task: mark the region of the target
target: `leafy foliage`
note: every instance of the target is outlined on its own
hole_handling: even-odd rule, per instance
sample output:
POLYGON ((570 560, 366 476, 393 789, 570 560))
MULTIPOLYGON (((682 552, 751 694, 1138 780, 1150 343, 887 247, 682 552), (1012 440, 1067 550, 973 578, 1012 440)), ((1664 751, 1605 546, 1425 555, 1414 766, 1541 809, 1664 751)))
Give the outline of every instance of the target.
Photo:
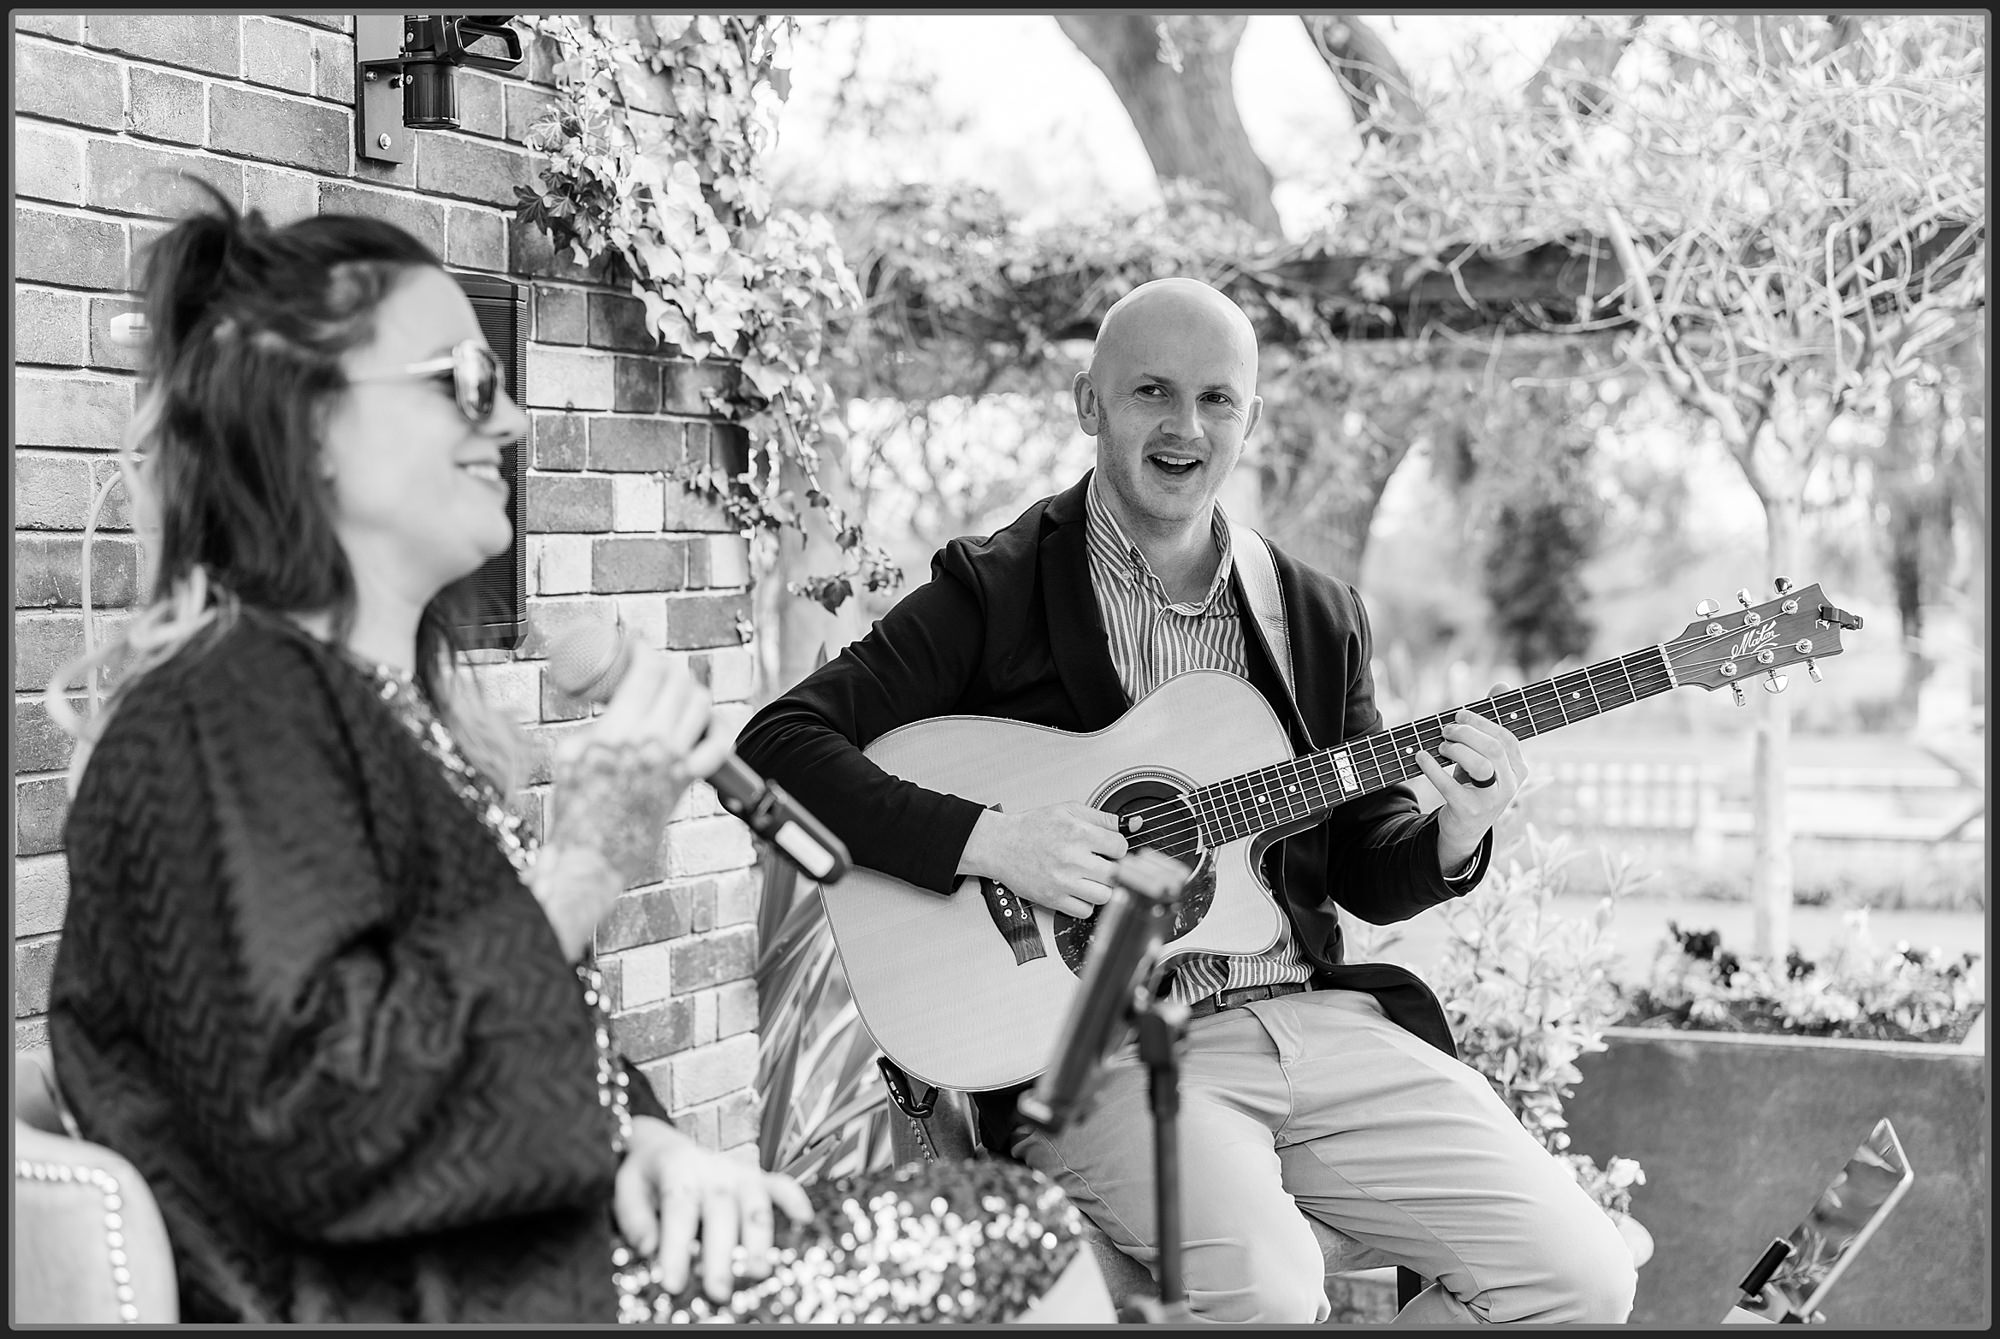
POLYGON ((1571 858, 1567 838, 1542 839, 1531 825, 1522 839, 1527 858, 1498 859, 1476 892, 1438 907, 1448 929, 1445 950, 1429 981, 1443 1004, 1463 1060, 1482 1074, 1527 1130, 1576 1175, 1581 1186, 1610 1213, 1629 1213, 1631 1187, 1644 1181, 1643 1169, 1632 1159, 1613 1157, 1601 1168, 1591 1156, 1570 1151, 1562 1105, 1582 1076, 1575 1063, 1583 1055, 1604 1050, 1603 1030, 1617 1015, 1618 999, 1611 975, 1617 952, 1610 935, 1612 900, 1631 879, 1626 866, 1610 869, 1612 893, 1588 922, 1562 916, 1551 905, 1567 884, 1564 867, 1571 858))
POLYGON ((1957 1042, 1963 1040, 1985 1006, 1980 954, 1968 951, 1955 958, 1901 943, 1886 952, 1869 942, 1862 912, 1858 932, 1819 962, 1790 949, 1783 964, 1722 949, 1718 931, 1685 931, 1672 921, 1645 981, 1630 992, 1624 1021, 1635 1025, 1881 1040, 1957 1042))
POLYGON ((774 207, 758 166, 775 135, 775 115, 789 80, 782 58, 793 21, 780 16, 545 16, 525 21, 557 50, 555 105, 533 126, 528 143, 545 156, 537 188, 519 188, 521 217, 542 226, 583 265, 606 260, 644 305, 646 328, 662 342, 693 360, 733 359, 736 372, 712 406, 748 430, 752 458, 744 474, 732 476, 710 464, 681 469, 682 483, 716 499, 752 534, 803 528, 810 511, 823 511, 844 559, 842 572, 805 578, 794 590, 836 609, 854 588, 887 589, 901 578, 893 563, 820 488, 818 447, 832 401, 819 368, 826 321, 860 299, 826 219, 774 207), (787 461, 806 479, 802 494, 780 484, 787 461))

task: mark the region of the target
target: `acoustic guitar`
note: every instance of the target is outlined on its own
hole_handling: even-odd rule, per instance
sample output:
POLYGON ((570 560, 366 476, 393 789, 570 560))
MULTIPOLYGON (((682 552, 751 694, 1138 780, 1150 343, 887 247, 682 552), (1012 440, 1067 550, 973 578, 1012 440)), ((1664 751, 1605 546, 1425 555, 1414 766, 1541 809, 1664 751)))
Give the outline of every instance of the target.
MULTIPOLYGON (((1255 686, 1223 671, 1197 670, 1174 676, 1101 731, 1080 733, 968 714, 926 719, 883 734, 863 751, 886 772, 931 789, 1014 811, 1075 799, 1116 816, 1131 846, 1158 848, 1192 870, 1158 961, 1194 954, 1255 955, 1277 941, 1283 913, 1259 871, 1262 854, 1277 840, 1318 823, 1344 802, 1421 775, 1414 758, 1421 749, 1435 754, 1454 710, 1296 756, 1282 724, 1255 686)), ((1075 919, 1027 902, 989 878, 966 878, 948 897, 859 866, 819 890, 857 1011, 881 1051, 913 1077, 940 1087, 977 1092, 1028 1082, 1046 1069, 1082 975, 1095 919, 1075 919)), ((1525 739, 1680 687, 1731 688, 1741 705, 1745 682, 1783 690, 1779 669, 1803 662, 1818 681, 1817 660, 1840 653, 1840 631, 1861 628, 1861 618, 1828 604, 1818 584, 1795 590, 1780 580, 1777 598, 1725 614, 1706 601, 1697 620, 1666 642, 1466 705, 1525 739)))

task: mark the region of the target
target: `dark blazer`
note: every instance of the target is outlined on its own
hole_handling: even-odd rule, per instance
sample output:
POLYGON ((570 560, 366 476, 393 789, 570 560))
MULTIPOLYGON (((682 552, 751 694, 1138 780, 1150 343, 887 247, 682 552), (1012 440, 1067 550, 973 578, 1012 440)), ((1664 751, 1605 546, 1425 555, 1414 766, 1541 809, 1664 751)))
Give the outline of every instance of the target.
MULTIPOLYGON (((994 536, 952 540, 934 558, 931 580, 902 599, 867 634, 752 717, 735 745, 744 762, 784 787, 842 838, 856 862, 944 895, 953 893, 957 864, 981 806, 891 777, 860 752, 881 734, 910 722, 948 714, 990 715, 1076 732, 1102 730, 1127 710, 1092 587, 1086 552, 1085 477, 1065 492, 1036 503, 994 536)), ((1473 879, 1454 889, 1440 876, 1435 823, 1404 784, 1342 804, 1323 824, 1280 841, 1266 856, 1265 869, 1320 985, 1369 990, 1397 1022, 1449 1052, 1455 1050, 1440 1005, 1419 977, 1391 964, 1345 964, 1336 906, 1373 924, 1401 921, 1472 886, 1489 861, 1491 837, 1482 846, 1473 879)), ((1296 750, 1323 748, 1384 728, 1373 698, 1369 622, 1354 588, 1305 567, 1273 548, 1295 661, 1298 704, 1294 711, 1255 631, 1247 628, 1251 679, 1290 728, 1296 750)))

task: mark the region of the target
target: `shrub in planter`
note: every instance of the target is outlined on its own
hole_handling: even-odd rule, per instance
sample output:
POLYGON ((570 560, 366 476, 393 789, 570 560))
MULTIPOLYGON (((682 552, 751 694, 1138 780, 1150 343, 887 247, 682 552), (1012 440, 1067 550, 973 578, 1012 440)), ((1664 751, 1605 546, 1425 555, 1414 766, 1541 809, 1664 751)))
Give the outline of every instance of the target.
POLYGON ((1869 940, 1863 911, 1850 920, 1856 932, 1817 962, 1792 949, 1782 964, 1726 951, 1715 930, 1686 931, 1672 921, 1644 982, 1623 992, 1622 1025, 1773 1033, 1866 1040, 1962 1042, 1984 1008, 1984 983, 1980 954, 1968 951, 1954 958, 1904 944, 1885 951, 1869 940))
MULTIPOLYGON (((1623 1007, 1611 974, 1617 950, 1610 932, 1612 901, 1636 880, 1629 863, 1605 862, 1608 894, 1588 921, 1562 915, 1552 904, 1567 886, 1566 866, 1575 858, 1568 837, 1543 838, 1531 824, 1520 838, 1499 855, 1479 889, 1437 908, 1448 932, 1444 952, 1428 981, 1443 1004, 1463 1061, 1483 1074, 1528 1131, 1573 1172, 1584 1189, 1617 1220, 1629 1216, 1632 1186, 1645 1182, 1643 1168, 1634 1159, 1612 1156, 1601 1167, 1594 1158, 1571 1150, 1563 1104, 1581 1078, 1576 1062, 1582 1055, 1606 1049, 1603 1032, 1623 1007)), ((1372 936, 1364 927, 1355 944, 1357 959, 1370 957, 1395 939, 1395 932, 1372 936)))

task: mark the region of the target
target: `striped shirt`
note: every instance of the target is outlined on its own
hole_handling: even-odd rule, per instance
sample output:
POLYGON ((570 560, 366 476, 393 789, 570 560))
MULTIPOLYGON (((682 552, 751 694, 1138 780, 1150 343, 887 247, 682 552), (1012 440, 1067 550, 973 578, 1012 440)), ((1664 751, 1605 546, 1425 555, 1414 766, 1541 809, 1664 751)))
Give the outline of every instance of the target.
MULTIPOLYGON (((1213 534, 1220 561, 1206 594, 1197 602, 1175 603, 1141 551, 1126 536, 1100 496, 1099 477, 1093 473, 1086 496, 1088 564, 1115 669, 1129 702, 1136 702, 1175 675, 1194 669, 1218 669, 1248 679, 1248 648, 1238 595, 1232 582, 1233 560, 1229 527, 1219 505, 1214 511, 1213 534)), ((1271 948, 1255 956, 1190 954, 1176 960, 1168 997, 1190 1004, 1226 989, 1307 980, 1313 970, 1297 950, 1288 919, 1281 914, 1279 939, 1271 948)))

